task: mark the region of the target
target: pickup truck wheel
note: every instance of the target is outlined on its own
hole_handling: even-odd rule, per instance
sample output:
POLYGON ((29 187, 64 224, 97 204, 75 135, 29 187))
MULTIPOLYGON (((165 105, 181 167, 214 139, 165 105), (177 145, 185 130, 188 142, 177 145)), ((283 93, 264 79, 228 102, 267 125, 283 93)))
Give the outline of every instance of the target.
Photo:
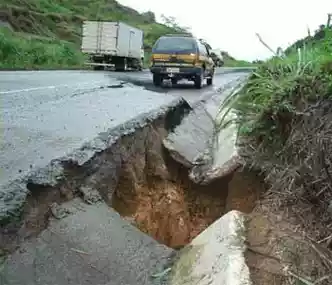
POLYGON ((213 76, 210 77, 212 78, 207 78, 207 85, 212 85, 213 81, 213 76))
POLYGON ((161 86, 162 82, 162 78, 161 76, 157 74, 153 74, 153 84, 156 86, 161 86))
POLYGON ((194 85, 196 89, 201 89, 203 85, 204 74, 203 70, 201 74, 196 76, 194 80, 194 85))

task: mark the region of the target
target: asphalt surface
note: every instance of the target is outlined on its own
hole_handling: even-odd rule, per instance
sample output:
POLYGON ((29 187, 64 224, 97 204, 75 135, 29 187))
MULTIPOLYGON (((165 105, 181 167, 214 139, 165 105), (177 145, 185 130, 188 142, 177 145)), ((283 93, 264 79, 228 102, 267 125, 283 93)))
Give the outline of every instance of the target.
POLYGON ((119 214, 103 203, 92 205, 88 205, 78 199, 62 205, 70 212, 65 218, 51 220, 48 228, 36 238, 26 242, 1 265, 0 280, 0 285, 43 285, 47 284, 62 285, 104 285, 161 285, 165 283, 158 279, 151 276, 164 271, 172 261, 175 252, 144 234, 138 229, 121 218, 119 214))
MULTIPOLYGON (((121 125, 141 115, 156 112, 166 106, 172 104, 181 97, 191 104, 215 93, 217 89, 247 73, 246 71, 242 71, 219 69, 215 78, 213 86, 205 86, 200 90, 194 89, 193 85, 186 82, 180 83, 172 88, 166 83, 163 88, 155 88, 152 83, 151 75, 148 71, 119 73, 115 72, 73 71, 32 71, 0 72, 0 90, 2 114, 2 122, 0 126, 3 137, 0 146, 0 215, 2 210, 1 200, 7 201, 12 198, 6 196, 8 185, 25 177, 30 173, 42 168, 49 164, 52 160, 69 155, 76 150, 95 139, 99 134, 121 125)), ((91 156, 99 148, 98 143, 104 144, 98 141, 90 149, 91 156)), ((54 170, 50 173, 54 177, 54 170)))

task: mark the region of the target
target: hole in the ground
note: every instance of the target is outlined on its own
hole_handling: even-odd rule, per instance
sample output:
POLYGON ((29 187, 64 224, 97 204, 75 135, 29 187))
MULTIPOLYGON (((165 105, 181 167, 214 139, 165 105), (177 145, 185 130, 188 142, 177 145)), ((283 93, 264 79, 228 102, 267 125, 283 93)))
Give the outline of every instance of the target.
POLYGON ((36 185, 32 183, 27 184, 31 194, 26 199, 22 212, 22 216, 17 223, 11 222, 0 230, 0 247, 12 251, 23 239, 32 237, 38 234, 47 227, 51 213, 50 209, 54 202, 59 204, 70 200, 79 195, 78 189, 84 186, 98 190, 106 203, 114 208, 124 217, 132 221, 134 225, 160 242, 174 248, 178 248, 184 246, 216 220, 231 209, 236 209, 246 212, 251 212, 255 202, 264 187, 257 174, 244 171, 235 173, 206 186, 200 186, 191 182, 188 177, 188 170, 174 161, 163 147, 162 141, 167 135, 181 120, 184 115, 190 108, 188 104, 183 104, 182 108, 178 108, 137 130, 131 135, 122 136, 108 149, 95 155, 89 162, 82 166, 76 166, 71 163, 65 165, 65 179, 55 187, 36 185))
POLYGON ((125 164, 120 175, 120 179, 112 199, 112 206, 126 219, 130 221, 142 231, 151 236, 158 241, 173 248, 180 248, 188 243, 210 225, 228 211, 235 209, 247 213, 252 211, 259 196, 265 185, 256 173, 245 171, 238 171, 228 176, 215 181, 209 185, 205 186, 196 185, 188 179, 188 169, 175 162, 164 150, 164 155, 158 157, 151 161, 147 159, 139 164, 130 162, 125 164))

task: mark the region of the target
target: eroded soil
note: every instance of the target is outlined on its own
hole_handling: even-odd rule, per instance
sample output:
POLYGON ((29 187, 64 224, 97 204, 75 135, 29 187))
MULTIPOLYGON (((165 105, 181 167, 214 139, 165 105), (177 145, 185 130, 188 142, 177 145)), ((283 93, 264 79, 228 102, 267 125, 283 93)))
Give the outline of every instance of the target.
POLYGON ((187 244, 201 232, 228 211, 235 209, 247 213, 252 211, 260 194, 264 189, 264 185, 258 175, 244 171, 240 171, 215 181, 207 186, 196 185, 189 180, 187 169, 173 160, 161 144, 165 134, 162 129, 154 129, 147 135, 144 148, 137 148, 122 166, 118 184, 112 198, 111 204, 122 216, 136 225, 139 229, 148 234, 160 242, 174 248, 178 248, 187 244))
POLYGON ((302 233, 298 233, 294 231, 295 227, 287 221, 278 216, 267 214, 259 205, 249 217, 247 225, 248 232, 247 235, 247 241, 246 262, 250 269, 253 284, 274 284, 278 285, 291 284, 320 284, 325 285, 330 284, 329 274, 332 272, 332 257, 328 250, 310 239, 302 233), (301 283, 301 279, 306 280, 301 283))

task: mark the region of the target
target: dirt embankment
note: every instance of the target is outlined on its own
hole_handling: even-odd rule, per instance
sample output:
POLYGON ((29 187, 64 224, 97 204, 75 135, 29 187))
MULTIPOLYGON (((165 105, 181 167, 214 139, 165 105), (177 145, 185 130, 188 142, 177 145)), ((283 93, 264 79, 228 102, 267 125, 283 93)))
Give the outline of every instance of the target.
POLYGON ((196 185, 188 179, 188 169, 174 161, 162 145, 162 139, 166 135, 163 129, 152 129, 146 137, 145 148, 135 144, 135 150, 122 167, 118 184, 110 204, 122 215, 129 220, 144 232, 152 236, 160 242, 174 248, 184 246, 212 223, 228 211, 235 209, 248 213, 252 211, 259 194, 264 189, 264 185, 255 173, 243 172, 237 172, 214 182, 206 186, 196 185))

